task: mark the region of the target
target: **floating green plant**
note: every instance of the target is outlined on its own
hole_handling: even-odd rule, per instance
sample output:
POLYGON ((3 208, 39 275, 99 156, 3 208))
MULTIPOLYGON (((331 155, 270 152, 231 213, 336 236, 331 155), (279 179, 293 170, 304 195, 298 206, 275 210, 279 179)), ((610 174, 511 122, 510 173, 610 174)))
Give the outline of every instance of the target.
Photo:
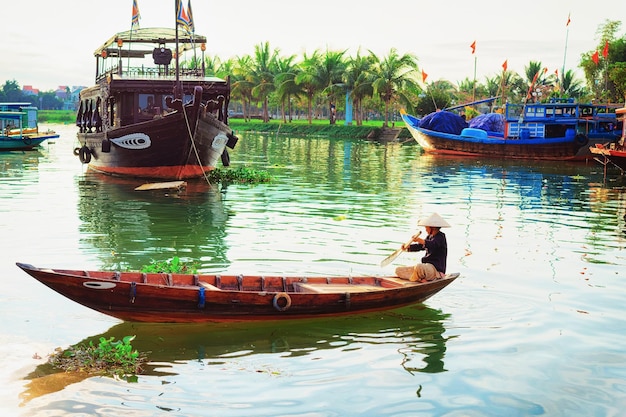
POLYGON ((146 362, 146 357, 132 347, 131 342, 136 336, 127 336, 120 340, 114 341, 113 337, 107 339, 101 336, 97 345, 90 341, 88 345, 82 344, 72 346, 65 350, 61 350, 50 356, 49 362, 55 367, 68 371, 77 371, 95 374, 101 374, 122 377, 131 377, 142 372, 141 365, 146 362))

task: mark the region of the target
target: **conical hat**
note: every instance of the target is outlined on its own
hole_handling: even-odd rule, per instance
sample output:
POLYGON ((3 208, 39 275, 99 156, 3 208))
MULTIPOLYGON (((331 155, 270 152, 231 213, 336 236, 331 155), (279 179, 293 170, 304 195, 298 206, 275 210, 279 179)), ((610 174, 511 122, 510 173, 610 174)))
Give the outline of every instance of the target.
POLYGON ((419 220, 418 223, 419 226, 440 227, 450 227, 450 224, 445 221, 439 214, 435 213, 433 213, 428 217, 424 219, 419 220))

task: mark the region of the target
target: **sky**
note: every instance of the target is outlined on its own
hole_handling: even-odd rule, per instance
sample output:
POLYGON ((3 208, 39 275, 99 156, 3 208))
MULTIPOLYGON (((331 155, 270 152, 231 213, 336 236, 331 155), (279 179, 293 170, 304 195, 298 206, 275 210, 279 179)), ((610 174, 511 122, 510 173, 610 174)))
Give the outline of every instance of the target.
MULTIPOLYGON (((298 59, 317 50, 346 51, 347 56, 366 55, 371 51, 383 59, 393 47, 401 54, 409 53, 417 56, 419 69, 427 74, 427 83, 442 79, 457 83, 466 79, 482 81, 500 74, 505 60, 509 70, 522 74, 530 61, 539 62, 552 73, 556 70, 574 70, 581 81, 585 79, 578 66, 581 54, 595 51, 599 43, 598 29, 608 20, 626 22, 625 0, 528 0, 517 2, 502 0, 413 0, 361 1, 322 0, 312 1, 246 0, 227 1, 207 0, 190 0, 197 33, 207 36, 207 54, 224 60, 254 54, 254 46, 267 42, 284 57, 295 55, 298 59), (474 55, 470 46, 475 41, 477 46, 474 55)), ((4 16, 23 16, 19 18, 4 19, 0 29, 4 34, 0 49, 0 84, 13 79, 21 86, 30 85, 43 91, 55 90, 59 86, 88 86, 93 84, 95 73, 94 50, 117 32, 130 30, 133 0, 62 0, 19 0, 3 6, 4 16)), ((140 27, 173 27, 175 0, 137 0, 141 16, 140 27)), ((624 36, 626 28, 623 24, 616 36, 624 36)))

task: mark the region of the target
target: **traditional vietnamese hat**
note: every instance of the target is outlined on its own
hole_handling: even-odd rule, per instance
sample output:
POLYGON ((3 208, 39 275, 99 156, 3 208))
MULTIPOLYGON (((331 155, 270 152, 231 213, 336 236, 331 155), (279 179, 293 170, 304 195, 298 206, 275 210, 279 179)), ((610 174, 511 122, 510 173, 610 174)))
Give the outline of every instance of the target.
POLYGON ((418 223, 419 226, 440 227, 451 227, 450 224, 445 221, 439 214, 435 213, 433 213, 428 217, 424 219, 419 220, 418 223))

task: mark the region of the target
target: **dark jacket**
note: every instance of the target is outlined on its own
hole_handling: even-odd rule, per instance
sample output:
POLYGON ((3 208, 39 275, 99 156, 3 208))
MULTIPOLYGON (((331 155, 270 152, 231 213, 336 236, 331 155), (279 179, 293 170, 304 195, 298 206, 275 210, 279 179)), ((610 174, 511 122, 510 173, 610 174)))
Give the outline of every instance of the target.
POLYGON ((447 250, 447 242, 445 234, 440 231, 436 235, 432 236, 430 235, 425 238, 425 245, 417 243, 412 243, 407 251, 413 252, 415 251, 426 250, 425 256, 421 259, 422 263, 430 263, 440 272, 445 274, 446 270, 447 250))

